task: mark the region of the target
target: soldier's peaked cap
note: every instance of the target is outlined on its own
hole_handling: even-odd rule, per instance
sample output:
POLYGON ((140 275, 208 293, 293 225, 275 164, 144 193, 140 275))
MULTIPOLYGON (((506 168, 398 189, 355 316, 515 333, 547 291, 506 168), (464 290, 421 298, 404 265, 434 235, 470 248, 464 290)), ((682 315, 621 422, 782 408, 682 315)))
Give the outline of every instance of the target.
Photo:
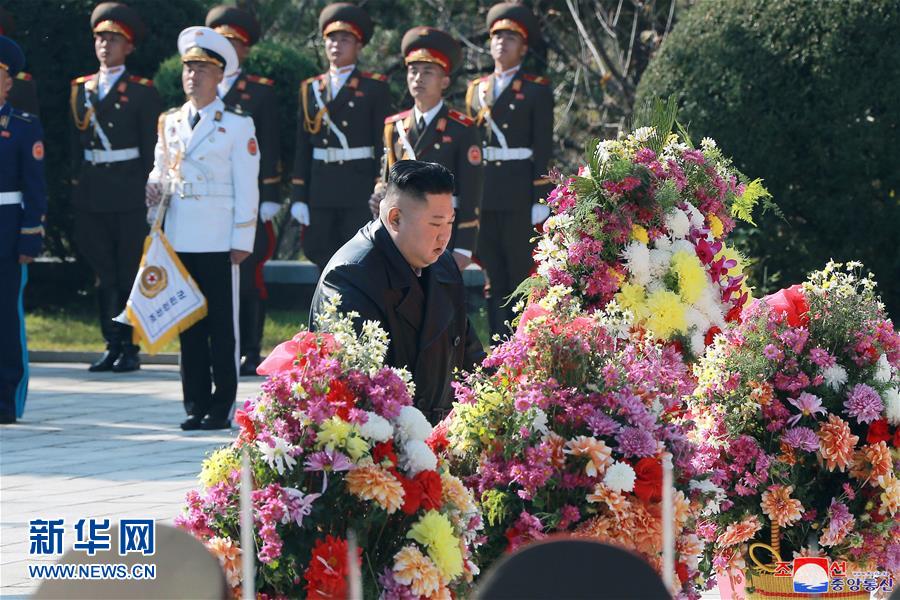
POLYGON ((18 44, 11 39, 5 36, 0 36, 0 69, 7 71, 10 76, 14 77, 24 68, 25 60, 24 54, 18 44))
POLYGON ((491 34, 504 30, 512 31, 521 35, 527 42, 539 39, 541 34, 539 22, 532 11, 524 5, 510 2, 503 2, 494 5, 488 12, 486 20, 487 27, 491 34))
POLYGON ((238 39, 248 46, 252 46, 259 40, 261 32, 259 23, 253 14, 245 10, 232 6, 220 5, 212 8, 207 14, 205 24, 227 38, 238 39))
POLYGON ((351 33, 361 42, 365 45, 370 39, 374 28, 371 18, 364 9, 353 4, 341 2, 327 5, 321 12, 319 16, 319 29, 324 37, 336 31, 345 31, 351 33))
POLYGON ((113 32, 124 36, 129 42, 138 43, 146 37, 146 28, 137 11, 124 3, 114 2, 103 2, 95 7, 91 15, 91 25, 93 33, 113 32))
POLYGON ((421 26, 412 28, 405 33, 401 41, 401 50, 406 65, 416 62, 429 62, 440 65, 449 74, 456 70, 462 63, 462 48, 458 41, 446 32, 432 27, 421 26))
POLYGON ((209 27, 193 26, 182 31, 178 38, 178 49, 181 56, 182 63, 193 62, 206 62, 218 65, 223 69, 226 76, 235 72, 238 67, 237 54, 232 45, 226 38, 209 27))

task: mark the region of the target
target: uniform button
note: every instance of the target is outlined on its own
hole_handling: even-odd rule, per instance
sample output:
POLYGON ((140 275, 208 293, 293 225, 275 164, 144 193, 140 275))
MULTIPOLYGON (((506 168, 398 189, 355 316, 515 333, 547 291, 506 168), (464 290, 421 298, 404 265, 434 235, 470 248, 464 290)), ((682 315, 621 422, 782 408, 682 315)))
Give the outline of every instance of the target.
POLYGON ((508 127, 508 123, 503 123, 502 126, 503 129, 507 129, 508 127))
POLYGON ((454 347, 458 346, 461 340, 460 336, 456 336, 453 341, 453 345, 454 347))
POLYGON ((501 161, 496 161, 495 164, 495 166, 499 167, 502 164, 501 161))
POLYGON ((439 143, 435 143, 434 146, 435 149, 440 149, 440 145, 439 143))
POLYGON ((353 107, 355 106, 353 101, 349 101, 348 104, 348 106, 352 108, 353 107))
POLYGON ((114 105, 116 109, 120 109, 120 105, 119 103, 115 103, 115 105, 114 105))
POLYGON ((342 127, 346 127, 348 126, 348 122, 346 120, 342 121, 342 127))
POLYGON ((327 139, 323 139, 322 142, 322 144, 326 146, 328 145, 328 141, 327 139))
POLYGON ((515 108, 515 104, 511 103, 510 105, 509 103, 509 108, 512 110, 516 109, 515 108))
POLYGON ((115 127, 114 126, 112 122, 109 122, 108 125, 108 127, 113 128, 111 127, 115 127))

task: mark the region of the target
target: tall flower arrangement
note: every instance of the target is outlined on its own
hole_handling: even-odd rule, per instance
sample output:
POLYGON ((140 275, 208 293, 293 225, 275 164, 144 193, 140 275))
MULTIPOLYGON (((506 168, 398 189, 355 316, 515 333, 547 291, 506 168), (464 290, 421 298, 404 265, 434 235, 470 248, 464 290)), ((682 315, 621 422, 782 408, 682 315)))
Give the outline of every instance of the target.
POLYGON ((270 374, 258 395, 236 413, 241 435, 234 443, 215 452, 204 462, 200 477, 202 489, 188 493, 186 512, 176 521, 206 544, 221 560, 234 594, 240 593, 240 553, 250 551, 257 557, 257 592, 263 597, 345 598, 351 560, 359 561, 366 597, 401 598, 448 598, 465 594, 477 570, 471 554, 482 521, 473 497, 426 443, 433 430, 424 415, 412 405, 412 383, 408 372, 383 366, 388 336, 375 322, 365 322, 358 337, 353 328, 354 314, 338 315, 339 298, 329 306, 320 324, 321 333, 302 332, 276 349, 261 368, 270 374), (250 453, 254 485, 252 496, 255 548, 240 548, 240 454, 245 450, 250 453), (352 530, 358 538, 359 554, 349 557, 347 535, 352 530))
POLYGON ((488 564, 505 551, 552 534, 566 532, 625 546, 643 555, 652 564, 661 569, 662 520, 662 453, 672 452, 676 469, 675 519, 677 534, 677 573, 683 595, 695 596, 701 543, 694 531, 694 516, 721 491, 700 478, 691 464, 692 451, 681 414, 681 398, 693 389, 692 378, 678 351, 646 339, 629 339, 627 321, 609 311, 582 315, 577 304, 559 288, 551 288, 542 300, 528 305, 516 334, 495 348, 483 366, 457 386, 455 411, 436 429, 434 444, 444 449, 480 500, 485 520, 486 541, 480 552, 481 564, 488 564))
POLYGON ((814 273, 807 282, 756 302, 746 310, 741 324, 718 339, 695 368, 700 384, 690 408, 700 426, 696 432, 699 449, 693 467, 713 472, 713 481, 728 492, 720 512, 700 525, 705 538, 712 543, 704 565, 709 571, 744 568, 748 542, 779 540, 784 561, 800 555, 823 555, 862 567, 900 573, 900 410, 900 340, 875 293, 875 281, 860 274, 861 264, 828 264, 824 270, 814 273))
POLYGON ((588 312, 604 308, 612 299, 633 313, 636 326, 651 333, 657 340, 678 342, 690 355, 699 356, 717 331, 724 330, 727 322, 736 320, 751 294, 743 274, 743 259, 725 240, 739 218, 752 223, 751 213, 759 200, 769 207, 768 195, 759 180, 749 181, 737 172, 712 139, 704 138, 697 149, 686 135, 673 134, 674 103, 665 110, 660 105, 646 121, 652 123, 616 140, 599 141, 587 148, 587 163, 573 176, 556 175, 558 184, 546 200, 552 211, 535 251, 536 274, 519 289, 539 298, 549 286, 563 286, 571 290, 588 312))

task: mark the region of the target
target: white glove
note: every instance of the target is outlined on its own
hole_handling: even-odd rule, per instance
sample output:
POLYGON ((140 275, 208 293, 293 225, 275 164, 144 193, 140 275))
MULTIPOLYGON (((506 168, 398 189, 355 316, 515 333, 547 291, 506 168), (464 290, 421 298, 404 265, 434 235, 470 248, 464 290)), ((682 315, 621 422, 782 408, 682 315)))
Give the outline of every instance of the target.
POLYGON ((310 216, 308 204, 304 202, 296 202, 291 205, 290 214, 300 225, 310 226, 310 216))
POLYGON ((269 222, 279 213, 281 206, 279 203, 265 201, 260 204, 259 211, 259 217, 264 222, 269 222))
POLYGON ((534 203, 531 209, 531 224, 536 225, 545 221, 550 216, 550 207, 544 204, 534 203))

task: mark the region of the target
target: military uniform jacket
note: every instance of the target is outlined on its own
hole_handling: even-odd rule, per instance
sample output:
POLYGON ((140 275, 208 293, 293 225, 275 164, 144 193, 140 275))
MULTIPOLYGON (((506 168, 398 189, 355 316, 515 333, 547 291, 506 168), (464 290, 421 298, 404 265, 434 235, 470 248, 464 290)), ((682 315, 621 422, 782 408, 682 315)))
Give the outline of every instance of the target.
POLYGON ((163 230, 171 245, 177 252, 226 252, 232 249, 248 251, 253 249, 259 199, 258 176, 260 158, 253 121, 250 117, 227 109, 221 99, 216 98, 192 130, 190 124, 190 103, 169 111, 159 118, 159 138, 155 148, 155 163, 148 182, 168 184, 171 196, 163 230))
POLYGON ((553 101, 552 92, 547 79, 523 73, 520 69, 495 101, 493 97, 493 75, 482 77, 469 82, 466 98, 468 115, 474 119, 481 130, 484 147, 485 175, 483 210, 530 210, 530 206, 548 193, 551 188, 546 176, 552 151, 553 101), (494 148, 505 148, 515 150, 506 154, 514 156, 526 149, 531 150, 531 156, 524 159, 497 158, 494 148))
POLYGON ((39 103, 37 93, 36 85, 32 75, 26 72, 19 72, 13 80, 13 85, 7 97, 7 102, 20 111, 29 113, 35 115, 39 115, 39 103))
POLYGON ((44 157, 43 134, 40 122, 36 116, 20 111, 7 103, 0 110, 0 259, 10 259, 20 255, 37 256, 42 248, 43 224, 47 206, 46 189, 44 174, 44 157))
POLYGON ((332 257, 322 274, 313 299, 309 323, 315 324, 317 316, 331 297, 341 294, 341 312, 357 311, 360 315, 354 322, 358 330, 367 319, 377 321, 388 332, 390 341, 385 364, 410 369, 416 386, 415 403, 434 424, 450 409, 453 397, 451 381, 454 368, 470 369, 483 360, 485 352, 467 317, 464 285, 461 274, 449 252, 444 252, 437 262, 426 268, 419 279, 397 248, 381 221, 376 219, 365 226, 332 257))
POLYGON ((300 85, 300 106, 295 155, 292 177, 292 202, 305 202, 315 208, 342 208, 366 206, 375 183, 379 179, 383 147, 381 136, 384 120, 390 113, 390 95, 384 76, 354 69, 335 97, 330 99, 328 72, 306 80, 300 85), (371 148, 371 157, 342 161, 336 156, 327 157, 328 152, 339 152, 345 149, 340 138, 328 124, 329 120, 345 137, 346 147, 360 154, 368 154, 367 148, 371 148), (316 104, 316 88, 325 105, 324 109, 316 104), (314 154, 324 155, 327 160, 314 159, 314 154))
POLYGON ((70 107, 73 123, 70 149, 73 179, 73 201, 76 208, 93 212, 122 212, 143 209, 147 175, 153 167, 153 150, 156 139, 156 125, 162 106, 160 97, 150 80, 131 75, 125 70, 101 101, 97 95, 97 75, 82 76, 72 81, 70 107), (111 157, 103 141, 104 134, 112 151, 122 158, 137 153, 135 158, 106 162, 111 157), (92 155, 89 159, 85 155, 86 150, 92 155), (103 131, 101 136, 95 124, 103 131))
POLYGON ((278 104, 273 80, 241 72, 223 99, 226 106, 233 107, 238 111, 251 116, 254 122, 260 157, 259 187, 260 191, 260 201, 280 203, 281 164, 280 157, 280 130, 278 104))
POLYGON ((465 115, 444 105, 422 132, 417 132, 413 109, 392 116, 386 119, 384 127, 384 141, 388 169, 397 160, 413 158, 419 160, 441 164, 453 173, 455 181, 454 205, 456 209, 456 230, 455 247, 474 252, 477 238, 484 180, 480 135, 472 120, 465 115), (400 137, 398 122, 402 124, 414 156, 410 154, 400 137))

